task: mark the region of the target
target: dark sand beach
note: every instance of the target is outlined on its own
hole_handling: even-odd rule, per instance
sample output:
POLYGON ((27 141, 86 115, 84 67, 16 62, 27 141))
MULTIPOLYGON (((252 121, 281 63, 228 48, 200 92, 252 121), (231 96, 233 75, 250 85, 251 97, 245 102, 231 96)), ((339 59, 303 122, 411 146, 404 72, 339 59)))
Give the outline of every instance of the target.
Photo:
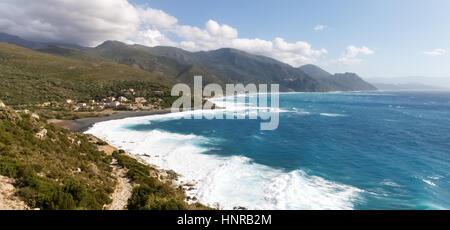
POLYGON ((59 126, 77 132, 84 132, 90 128, 93 124, 100 122, 111 120, 123 119, 129 117, 135 117, 152 115, 169 113, 172 111, 169 109, 162 109, 164 110, 141 111, 119 111, 113 114, 107 116, 97 117, 92 117, 79 119, 71 121, 65 121, 60 123, 59 126))

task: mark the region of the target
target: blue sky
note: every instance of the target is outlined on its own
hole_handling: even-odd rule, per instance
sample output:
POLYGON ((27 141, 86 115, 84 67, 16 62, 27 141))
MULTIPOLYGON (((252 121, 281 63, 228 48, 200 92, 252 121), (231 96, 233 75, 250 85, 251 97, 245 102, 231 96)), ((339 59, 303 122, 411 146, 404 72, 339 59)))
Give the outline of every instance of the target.
POLYGON ((152 46, 166 45, 179 47, 190 51, 211 50, 227 47, 239 49, 252 53, 268 56, 292 65, 296 67, 305 64, 316 64, 331 72, 355 72, 365 78, 387 78, 413 76, 436 77, 450 77, 450 0, 323 0, 319 1, 283 0, 115 0, 41 0, 37 1, 25 0, 0 0, 0 31, 20 36, 32 40, 72 43, 88 46, 95 46, 107 40, 115 40, 152 46))
POLYGON ((212 19, 222 24, 226 24, 238 30, 239 37, 256 38, 271 40, 277 37, 281 37, 288 42, 303 41, 308 42, 315 49, 325 48, 329 53, 320 57, 318 64, 332 72, 355 71, 366 77, 428 76, 439 77, 450 77, 450 7, 450 1, 444 0, 421 1, 391 0, 364 1, 352 0, 329 1, 267 0, 223 1, 193 0, 189 1, 165 0, 133 0, 134 4, 145 5, 161 10, 177 18, 179 24, 203 27, 206 21, 212 19), (373 50, 374 54, 363 57, 361 63, 351 64, 330 64, 326 60, 339 58, 350 44, 357 47, 365 46, 373 50), (436 49, 444 49, 448 52, 439 56, 431 56, 424 53, 436 49), (323 30, 316 32, 313 28, 317 25, 326 25, 323 30))

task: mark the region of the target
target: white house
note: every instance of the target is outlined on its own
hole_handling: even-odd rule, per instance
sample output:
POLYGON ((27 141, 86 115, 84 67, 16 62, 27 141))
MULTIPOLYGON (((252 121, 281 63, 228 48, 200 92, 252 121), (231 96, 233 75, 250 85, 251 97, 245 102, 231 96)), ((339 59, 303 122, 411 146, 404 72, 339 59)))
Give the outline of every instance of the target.
POLYGON ((116 107, 121 105, 122 104, 118 101, 116 101, 109 103, 109 106, 112 107, 116 107))
POLYGON ((118 96, 118 101, 121 102, 126 102, 129 100, 125 97, 121 96, 119 98, 118 96))
POLYGON ((135 100, 136 103, 144 103, 148 101, 143 97, 136 97, 135 100))
POLYGON ((108 103, 116 101, 116 98, 114 97, 106 97, 108 98, 104 98, 103 101, 108 103))

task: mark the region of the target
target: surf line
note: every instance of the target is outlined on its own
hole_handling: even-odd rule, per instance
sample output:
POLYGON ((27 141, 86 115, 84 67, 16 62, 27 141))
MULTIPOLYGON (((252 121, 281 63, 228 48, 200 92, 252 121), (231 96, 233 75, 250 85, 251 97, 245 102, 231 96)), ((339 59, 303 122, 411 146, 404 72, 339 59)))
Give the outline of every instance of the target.
POLYGON ((238 119, 261 119, 260 130, 274 130, 278 128, 279 124, 279 84, 270 84, 270 93, 268 93, 268 84, 259 84, 258 87, 254 84, 249 84, 245 86, 242 84, 226 84, 226 97, 224 97, 224 91, 220 85, 214 83, 208 84, 203 88, 202 76, 194 76, 194 89, 192 94, 190 85, 179 83, 173 86, 171 92, 171 96, 180 97, 172 103, 171 112, 175 112, 195 110, 200 112, 187 113, 182 117, 185 119, 206 119, 210 120, 215 119, 225 119, 229 120, 238 119), (215 104, 204 98, 217 98, 223 101, 225 98, 225 106, 224 110, 219 110, 215 104), (240 108, 241 113, 234 113, 237 111, 232 109, 236 105, 243 105, 244 108, 240 108), (256 95, 249 98, 249 104, 246 103, 246 95, 256 95), (250 113, 250 105, 257 105, 250 113), (269 96, 270 94, 270 106, 268 108, 269 96), (194 104, 192 107, 192 100, 194 104))

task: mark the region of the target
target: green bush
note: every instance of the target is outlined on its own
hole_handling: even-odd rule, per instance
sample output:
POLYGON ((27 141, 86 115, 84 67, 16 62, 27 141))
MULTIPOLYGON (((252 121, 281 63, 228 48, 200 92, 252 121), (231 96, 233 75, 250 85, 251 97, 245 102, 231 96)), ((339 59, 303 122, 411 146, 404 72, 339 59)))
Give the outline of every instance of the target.
POLYGON ((19 174, 19 170, 15 162, 3 161, 1 161, 0 164, 0 174, 12 178, 16 178, 18 175, 19 174))
POLYGON ((147 185, 142 185, 134 189, 131 197, 128 202, 128 209, 135 210, 186 210, 187 206, 185 202, 181 200, 176 200, 169 195, 159 194, 157 188, 153 188, 147 185))
POLYGON ((148 165, 141 164, 137 160, 115 151, 112 156, 117 159, 119 165, 128 169, 127 175, 134 183, 139 185, 132 190, 132 195, 128 201, 127 208, 131 210, 183 210, 188 209, 188 205, 186 204, 184 191, 177 190, 172 184, 167 182, 165 183, 156 178, 150 176, 150 172, 156 170, 148 165))

